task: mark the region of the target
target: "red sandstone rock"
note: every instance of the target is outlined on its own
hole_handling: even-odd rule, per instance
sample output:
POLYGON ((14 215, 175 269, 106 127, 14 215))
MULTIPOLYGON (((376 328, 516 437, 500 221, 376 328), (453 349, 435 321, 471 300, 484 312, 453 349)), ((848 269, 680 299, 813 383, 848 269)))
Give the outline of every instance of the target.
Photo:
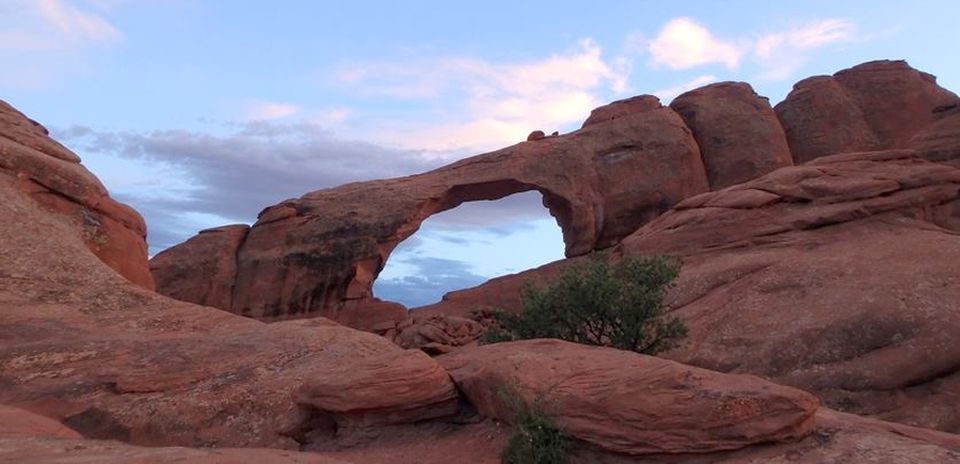
MULTIPOLYGON (((353 365, 359 386, 341 382, 336 388, 381 392, 375 408, 366 408, 358 396, 353 410, 364 410, 382 424, 437 415, 437 405, 449 402, 453 384, 446 375, 399 377, 392 365, 400 364, 414 373, 438 372, 437 364, 418 351, 404 351, 384 338, 313 319, 266 324, 221 311, 172 300, 128 283, 92 255, 66 217, 45 213, 16 188, 8 173, 0 173, 0 358, 0 403, 11 404, 62 421, 88 438, 117 439, 143 445, 240 446, 296 448, 316 426, 315 417, 337 417, 342 412, 319 409, 317 404, 299 404, 293 398, 294 391, 314 397, 345 393, 324 391, 334 387, 312 380, 353 365)), ((338 438, 334 432, 324 432, 329 440, 338 438)))
POLYGON ((938 86, 934 76, 911 68, 905 61, 876 61, 862 64, 837 72, 834 77, 861 109, 867 123, 876 134, 882 148, 904 148, 916 132, 930 124, 934 120, 933 109, 960 101, 955 94, 938 86))
POLYGON ((334 416, 339 430, 347 427, 386 423, 410 423, 453 415, 457 408, 457 393, 446 372, 423 352, 416 350, 397 350, 389 355, 361 358, 354 361, 344 359, 338 364, 307 378, 295 396, 297 402, 328 413, 334 416))
POLYGON ((248 225, 229 225, 202 231, 188 241, 159 253, 150 260, 150 268, 157 286, 165 295, 184 301, 220 308, 229 308, 232 302, 233 284, 236 273, 236 258, 239 248, 246 236, 249 229, 248 225))
POLYGON ((465 350, 438 358, 468 399, 482 414, 508 421, 514 415, 507 395, 516 395, 526 403, 540 401, 559 426, 572 437, 607 451, 630 455, 662 453, 705 453, 746 447, 754 444, 787 441, 803 437, 813 429, 813 415, 818 406, 816 398, 799 390, 778 386, 755 377, 723 375, 657 358, 614 349, 593 347, 554 340, 532 340, 496 344, 465 350))
MULTIPOLYGON (((562 136, 548 138, 536 143, 523 143, 487 154, 475 156, 424 174, 389 180, 356 183, 310 193, 264 210, 239 249, 232 304, 220 308, 264 320, 321 315, 365 329, 390 320, 399 321, 404 317, 396 310, 383 322, 349 314, 350 308, 371 308, 372 283, 396 245, 415 232, 425 218, 468 201, 497 199, 521 191, 538 190, 543 194, 545 204, 562 228, 568 256, 578 255, 609 246, 682 199, 707 189, 698 149, 683 121, 668 107, 624 115, 562 136)), ((201 302, 201 295, 181 293, 179 284, 167 291, 164 277, 159 291, 188 301, 201 302)), ((199 276, 188 287, 202 289, 215 287, 215 275, 199 276)), ((191 253, 192 247, 186 247, 173 257, 191 253)), ((185 262, 221 259, 197 257, 185 262)), ((161 263, 155 263, 155 270, 163 274, 161 263)))
MULTIPOLYGON (((691 329, 687 344, 668 355, 672 359, 719 371, 756 374, 817 393, 830 406, 891 420, 955 432, 960 430, 960 414, 951 406, 960 391, 960 346, 953 342, 960 328, 960 319, 951 302, 960 300, 960 282, 956 277, 956 263, 960 261, 960 169, 954 165, 925 160, 945 157, 949 131, 942 128, 932 140, 941 142, 932 153, 901 150, 824 157, 804 166, 783 168, 748 183, 689 198, 624 240, 618 251, 626 255, 673 254, 683 257, 684 267, 671 299, 676 312, 691 329)), ((474 308, 492 307, 519 310, 519 290, 526 280, 543 281, 574 260, 565 260, 523 273, 494 279, 478 287, 448 294, 441 303, 422 309, 427 314, 469 315, 474 308)))
MULTIPOLYGON (((384 339, 348 329, 320 317, 266 324, 159 296, 123 280, 91 252, 71 217, 39 210, 8 170, 0 170, 0 373, 0 402, 39 412, 90 437, 116 438, 152 446, 139 447, 117 442, 66 437, 73 434, 61 426, 19 410, 0 407, 0 462, 32 463, 145 462, 239 463, 243 462, 334 463, 341 457, 353 462, 402 464, 493 463, 506 437, 502 429, 488 419, 472 425, 434 421, 410 425, 385 425, 444 414, 449 406, 450 380, 422 353, 399 350, 384 339), (212 448, 218 446, 339 447, 367 440, 367 444, 322 455, 279 450, 212 448), (204 448, 161 447, 172 443, 204 448)), ((819 410, 812 433, 796 443, 768 444, 706 454, 654 454, 640 457, 606 453, 581 441, 574 441, 574 463, 617 462, 856 462, 860 461, 938 463, 956 461, 960 448, 954 436, 819 410)), ((813 170, 857 172, 886 199, 869 205, 901 212, 908 203, 916 217, 944 228, 956 223, 957 202, 938 202, 954 181, 950 171, 902 151, 821 159, 813 170), (889 192, 880 164, 899 163, 894 180, 903 188, 889 192)), ((808 197, 816 209, 851 201, 870 202, 840 182, 818 182, 809 170, 774 178, 784 199, 808 197)), ((587 411, 589 416, 566 415, 582 436, 602 437, 612 424, 626 424, 618 409, 582 409, 581 395, 565 396, 566 412, 587 411)), ((771 201, 756 184, 735 195, 713 195, 685 201, 687 211, 709 204, 745 210, 783 206, 788 201, 771 201)), ((562 391, 589 391, 588 399, 619 399, 631 412, 638 392, 614 381, 600 386, 589 374, 583 383, 565 379, 562 391)), ((730 406, 724 396, 691 398, 708 408, 697 428, 723 417, 755 417, 757 410, 737 402, 730 406)), ((535 360, 516 373, 534 385, 567 368, 579 376, 601 366, 586 357, 580 361, 554 363, 555 369, 539 377, 546 364, 535 360)), ((768 385, 766 399, 791 390, 748 378, 704 372, 704 391, 734 384, 768 385)), ((617 351, 618 355, 696 374, 678 379, 678 391, 696 380, 698 369, 617 351)), ((622 379, 632 362, 616 363, 600 373, 622 379)), ((750 427, 761 434, 786 417, 777 416, 750 427)), ((525 354, 505 347, 487 347, 513 359, 526 360, 525 354)), ((730 441, 749 441, 757 436, 726 437, 722 430, 711 432, 730 441)), ((498 359, 487 362, 497 372, 510 372, 498 359)), ((675 408, 691 399, 681 396, 666 406, 675 408)), ((926 141, 944 141, 942 127, 926 141)), ((574 352, 611 351, 577 346, 574 352)), ((727 392, 741 399, 756 391, 727 392)), ((645 374, 638 380, 649 386, 655 378, 645 374)), ((293 216, 281 207, 273 218, 293 216)), ((950 391, 947 383, 930 405, 950 391)), ((558 356, 558 350, 548 350, 540 359, 558 356)), ((936 157, 945 154, 937 144, 936 157)))
POLYGON ((960 432, 960 412, 949 405, 960 392, 960 346, 954 340, 960 328, 960 317, 952 302, 960 300, 960 282, 956 278, 956 264, 960 258, 960 169, 926 161, 914 152, 901 150, 819 158, 806 166, 783 169, 749 183, 689 200, 624 240, 621 251, 626 254, 672 253, 683 256, 684 266, 673 304, 691 330, 688 344, 668 355, 675 360, 722 371, 763 375, 778 382, 817 392, 828 405, 910 424, 960 432), (708 206, 721 200, 731 202, 752 189, 778 195, 781 201, 749 208, 720 208, 708 206))
POLYGON ((53 438, 81 438, 80 434, 73 430, 52 419, 29 412, 25 410, 4 405, 0 405, 0 439, 36 437, 53 438))
POLYGON ((441 315, 431 316, 421 311, 422 317, 409 317, 384 331, 384 336, 405 348, 417 348, 429 354, 440 354, 449 352, 460 347, 474 344, 485 330, 485 325, 473 319, 448 315, 441 315))
POLYGON ((874 61, 841 71, 831 76, 817 76, 798 82, 785 100, 776 106, 776 113, 784 128, 795 162, 799 164, 822 156, 840 153, 907 147, 912 137, 935 120, 934 108, 958 102, 956 95, 936 85, 935 77, 912 68, 903 61, 874 61))
POLYGON ((583 122, 582 127, 612 120, 627 115, 661 108, 662 105, 658 97, 651 95, 641 95, 625 99, 616 101, 609 104, 592 110, 590 116, 583 122))
POLYGON ((114 441, 95 440, 34 438, 20 438, 13 440, 0 438, 0 462, 12 464, 123 464, 138 463, 161 464, 238 464, 259 463, 282 464, 350 464, 350 462, 315 453, 306 453, 272 449, 244 448, 195 448, 173 447, 145 447, 133 446, 114 441))
POLYGON ((131 208, 113 200, 99 181, 79 163, 79 157, 48 137, 44 128, 4 102, 0 100, 0 172, 15 178, 19 189, 29 194, 36 202, 49 210, 64 214, 81 233, 86 244, 103 262, 131 281, 152 290, 154 285, 147 263, 146 227, 140 215, 131 208))
POLYGON ((718 189, 746 181, 793 163, 789 147, 782 128, 767 99, 757 95, 749 84, 736 82, 720 82, 687 92, 674 99, 670 105, 683 119, 693 132, 701 151, 711 189, 718 189))
MULTIPOLYGON (((658 455, 637 459, 629 462, 649 464, 673 463, 762 464, 779 463, 821 464, 828 463, 859 463, 878 462, 889 463, 932 464, 960 462, 960 438, 954 435, 868 419, 821 408, 815 416, 816 425, 814 431, 802 440, 770 446, 760 446, 724 453, 714 453, 707 455, 658 455)), ((574 462, 618 462, 614 457, 598 453, 578 453, 574 462)))
POLYGON ((941 107, 935 110, 935 122, 916 134, 910 143, 925 159, 950 163, 954 165, 960 165, 960 103, 941 107))
POLYGON ((544 139, 546 137, 545 133, 541 130, 535 130, 530 133, 527 138, 527 141, 536 141, 544 139))

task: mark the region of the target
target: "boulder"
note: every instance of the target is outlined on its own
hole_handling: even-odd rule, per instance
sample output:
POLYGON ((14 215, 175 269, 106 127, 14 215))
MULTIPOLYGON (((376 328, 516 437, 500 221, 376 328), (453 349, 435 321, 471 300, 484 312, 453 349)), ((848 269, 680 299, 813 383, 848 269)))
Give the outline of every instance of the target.
POLYGON ((817 76, 797 82, 785 100, 776 106, 776 113, 784 128, 795 162, 799 164, 823 156, 840 153, 909 147, 912 137, 936 120, 935 109, 958 102, 958 96, 938 86, 934 76, 914 69, 905 62, 884 60, 865 63, 838 72, 832 76, 817 76))
POLYGON ((513 417, 514 397, 526 404, 537 402, 570 437, 605 451, 628 455, 692 453, 707 453, 740 448, 762 443, 775 443, 802 438, 813 429, 813 416, 818 406, 816 398, 802 391, 776 385, 753 376, 720 374, 654 357, 609 348, 593 347, 555 340, 531 340, 488 345, 438 357, 468 400, 484 415, 508 421, 513 417))
POLYGON ((752 179, 781 167, 793 164, 788 144, 782 128, 767 99, 757 95, 749 84, 741 82, 720 82, 689 91, 675 98, 670 105, 683 119, 694 135, 700 148, 710 187, 715 190, 752 179))
POLYGON ((832 76, 817 76, 798 81, 784 101, 776 105, 775 111, 784 129, 795 163, 801 164, 819 157, 839 153, 875 150, 881 147, 876 134, 868 124, 859 105, 832 76))
POLYGON ((163 289, 164 294, 173 298, 198 304, 220 308, 229 308, 232 302, 233 284, 237 269, 236 256, 249 230, 249 226, 238 224, 203 230, 186 242, 157 254, 149 262, 151 272, 158 288, 163 289))

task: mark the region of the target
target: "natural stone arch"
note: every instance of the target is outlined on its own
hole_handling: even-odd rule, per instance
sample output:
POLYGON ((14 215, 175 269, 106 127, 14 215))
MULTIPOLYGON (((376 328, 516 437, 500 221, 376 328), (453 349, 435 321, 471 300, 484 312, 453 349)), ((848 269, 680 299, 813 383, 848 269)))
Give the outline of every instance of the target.
MULTIPOLYGON (((586 125, 573 133, 520 143, 500 150, 468 158, 423 174, 399 178, 354 183, 308 193, 265 209, 245 235, 238 249, 222 250, 232 265, 217 275, 233 275, 231 292, 215 301, 199 301, 263 320, 316 316, 324 316, 355 325, 368 326, 367 315, 385 307, 373 299, 372 284, 395 246, 416 231, 425 218, 468 201, 495 199, 530 190, 540 191, 563 233, 566 256, 572 257, 609 247, 680 200, 709 190, 699 148, 685 122, 671 109, 659 105, 652 96, 597 109, 586 125)), ((167 289, 191 278, 204 280, 211 277, 189 272, 164 280, 167 289)), ((182 259, 197 261, 189 255, 192 239, 183 245, 182 259)), ((392 312, 397 316, 403 311, 394 305, 392 312)))

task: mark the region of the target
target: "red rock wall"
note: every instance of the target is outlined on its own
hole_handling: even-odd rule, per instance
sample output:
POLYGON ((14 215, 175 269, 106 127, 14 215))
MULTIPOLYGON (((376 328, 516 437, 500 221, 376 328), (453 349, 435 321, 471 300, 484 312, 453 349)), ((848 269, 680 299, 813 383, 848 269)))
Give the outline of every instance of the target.
MULTIPOLYGON (((639 96, 595 109, 578 132, 530 141, 463 160, 431 172, 403 178, 357 183, 316 191, 265 209, 238 250, 208 251, 226 257, 204 257, 188 242, 164 253, 168 262, 182 262, 184 269, 203 262, 237 263, 232 296, 218 300, 217 307, 265 320, 322 315, 366 327, 386 320, 348 315, 350 311, 371 315, 374 310, 372 285, 395 246, 415 232, 425 218, 468 201, 498 199, 517 192, 537 190, 562 229, 568 258, 612 246, 684 199, 703 192, 742 183, 781 168, 829 154, 903 146, 923 147, 924 156, 952 157, 956 123, 955 110, 935 110, 956 101, 956 95, 937 86, 933 77, 899 62, 871 62, 832 75, 803 80, 775 110, 747 84, 727 82, 709 85, 686 93, 664 108, 654 96, 639 96)), ((230 273, 184 274, 180 279, 164 277, 159 291, 193 302, 209 302, 197 288, 212 288, 218 285, 202 279, 218 279, 230 273)), ((741 200, 761 204, 769 199, 770 194, 758 191, 741 200)), ((467 292, 450 295, 449 299, 467 302, 474 298, 467 292)), ((403 317, 394 305, 389 312, 399 319, 403 317)), ((154 267, 161 274, 166 265, 158 262, 154 267)), ((514 298, 508 290, 502 298, 514 298)))
POLYGON ((0 101, 0 173, 5 173, 17 179, 16 185, 44 208, 64 215, 70 219, 90 249, 105 263, 129 280, 149 289, 154 289, 154 282, 147 261, 146 226, 142 218, 135 210, 112 199, 98 179, 81 165, 79 157, 48 137, 47 130, 4 102, 0 101))

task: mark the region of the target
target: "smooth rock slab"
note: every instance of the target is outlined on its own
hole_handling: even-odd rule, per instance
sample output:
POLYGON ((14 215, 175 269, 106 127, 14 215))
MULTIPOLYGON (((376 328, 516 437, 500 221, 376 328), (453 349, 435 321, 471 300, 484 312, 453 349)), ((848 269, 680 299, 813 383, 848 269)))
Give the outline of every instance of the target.
POLYGON ((770 383, 754 376, 722 374, 636 353, 553 340, 542 339, 495 344, 464 350, 438 358, 466 397, 482 414, 509 421, 513 413, 507 395, 516 395, 525 402, 540 401, 548 414, 572 437, 611 452, 633 455, 660 453, 704 453, 741 448, 760 443, 779 442, 801 438, 812 430, 814 413, 820 404, 815 397, 799 390, 770 383))

